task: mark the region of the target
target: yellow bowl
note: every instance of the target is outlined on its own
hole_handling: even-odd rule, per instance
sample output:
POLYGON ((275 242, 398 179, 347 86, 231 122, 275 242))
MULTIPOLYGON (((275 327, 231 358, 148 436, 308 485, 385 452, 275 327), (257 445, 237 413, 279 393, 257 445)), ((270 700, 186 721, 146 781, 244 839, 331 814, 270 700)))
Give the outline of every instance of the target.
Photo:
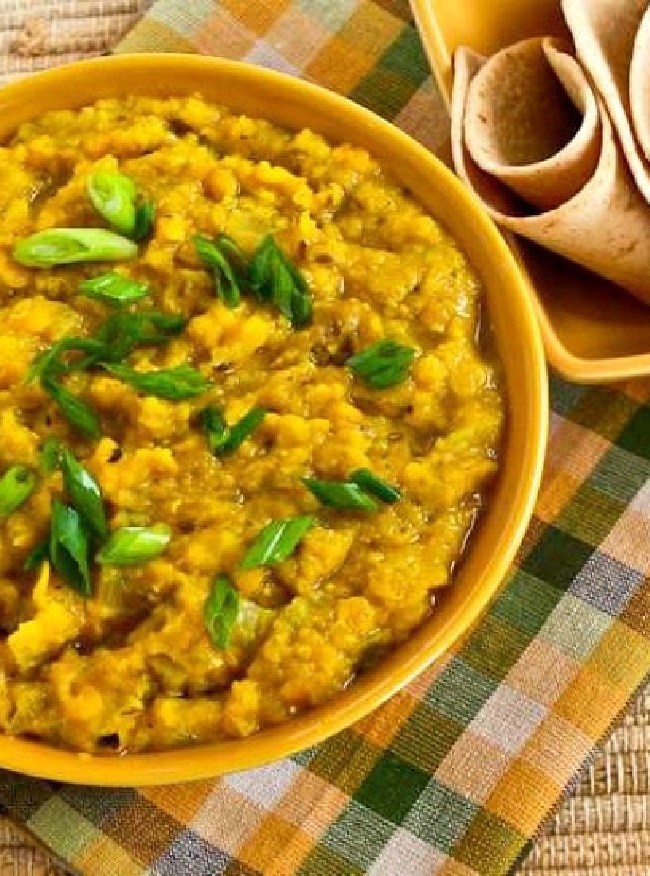
POLYGON ((160 784, 212 777, 225 772, 254 767, 315 744, 365 716, 458 642, 486 609, 500 587, 530 520, 542 472, 548 420, 547 378, 540 336, 530 300, 510 251, 480 207, 442 163, 398 129, 343 98, 299 80, 248 65, 197 56, 149 55, 104 58, 62 67, 13 84, 0 91, 0 143, 21 123, 52 109, 76 107, 100 98, 131 94, 163 96, 201 92, 207 99, 294 129, 309 127, 333 141, 347 141, 366 147, 450 230, 467 254, 485 284, 489 315, 505 374, 508 414, 501 468, 490 502, 454 580, 431 619, 389 658, 331 702, 284 725, 261 732, 250 738, 167 752, 139 754, 121 758, 83 756, 37 742, 5 737, 0 740, 0 767, 55 780, 109 786, 160 784))

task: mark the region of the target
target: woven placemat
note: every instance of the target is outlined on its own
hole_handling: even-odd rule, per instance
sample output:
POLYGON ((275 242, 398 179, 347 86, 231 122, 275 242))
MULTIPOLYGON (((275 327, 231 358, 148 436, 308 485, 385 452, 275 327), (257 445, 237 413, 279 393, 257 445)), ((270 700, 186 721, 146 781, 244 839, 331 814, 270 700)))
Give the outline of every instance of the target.
POLYGON ((608 737, 597 749, 590 763, 584 767, 574 784, 570 794, 565 798, 554 816, 548 821, 518 876, 647 876, 650 872, 650 686, 647 686, 619 720, 608 737))
MULTIPOLYGON (((650 685, 633 703, 577 778, 569 794, 542 830, 518 876, 647 876, 650 872, 650 685)), ((106 52, 151 4, 152 0, 0 0, 0 82, 52 65, 106 52)), ((0 876, 64 876, 65 872, 26 836, 0 817, 0 876)))
POLYGON ((57 866, 43 850, 34 846, 27 837, 5 820, 0 819, 0 876, 67 876, 66 871, 57 866))
POLYGON ((152 0, 0 0, 0 83, 34 71, 108 51, 151 4, 152 0))

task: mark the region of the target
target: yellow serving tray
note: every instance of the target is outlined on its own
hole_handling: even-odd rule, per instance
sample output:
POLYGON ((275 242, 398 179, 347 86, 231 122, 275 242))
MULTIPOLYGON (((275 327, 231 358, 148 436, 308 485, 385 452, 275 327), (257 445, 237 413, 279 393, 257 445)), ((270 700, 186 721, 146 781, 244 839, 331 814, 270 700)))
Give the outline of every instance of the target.
MULTIPOLYGON (((581 383, 598 383, 650 375, 650 309, 616 286, 564 260, 525 241, 508 237, 508 241, 523 272, 536 307, 548 360, 551 366, 568 380, 581 383)), ((483 54, 490 54, 520 39, 536 35, 565 35, 559 0, 411 0, 412 9, 434 73, 445 98, 449 101, 452 81, 452 53, 458 45, 466 45, 483 54)))

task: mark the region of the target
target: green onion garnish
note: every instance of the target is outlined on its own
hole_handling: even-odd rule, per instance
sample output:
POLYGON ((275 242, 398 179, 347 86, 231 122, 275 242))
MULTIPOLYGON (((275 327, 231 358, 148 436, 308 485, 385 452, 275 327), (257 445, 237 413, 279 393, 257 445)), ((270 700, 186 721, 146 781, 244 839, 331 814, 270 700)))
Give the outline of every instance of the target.
POLYGON ((322 480, 311 478, 302 478, 302 482, 323 505, 341 510, 372 512, 378 511, 378 505, 358 484, 351 482, 322 480))
POLYGON ((127 566, 140 564, 160 556, 167 547, 171 539, 171 528, 165 524, 158 524, 151 527, 125 527, 113 531, 106 542, 102 547, 96 557, 98 563, 111 566, 127 566))
POLYGON ((260 532, 246 554, 240 565, 241 569, 245 570, 284 561, 292 554, 303 537, 316 522, 314 516, 301 516, 293 518, 289 518, 273 521, 266 525, 260 532))
POLYGON ((90 596, 92 591, 88 557, 88 538, 81 518, 75 509, 55 499, 52 504, 51 528, 49 546, 49 555, 53 566, 69 587, 85 596, 90 596))
POLYGON ((401 497, 401 492, 395 487, 391 485, 377 476, 369 469, 362 468, 354 471, 349 475, 349 480, 356 484, 368 493, 378 498, 382 501, 388 504, 392 504, 398 501, 401 497))
POLYGON ((105 370, 142 393, 164 399, 171 400, 180 400, 191 399, 204 393, 210 388, 211 384, 200 372, 188 365, 184 364, 172 368, 146 372, 139 372, 125 364, 114 364, 102 363, 105 370))
POLYGON ((139 346, 156 345, 165 343, 182 332, 188 320, 180 316, 164 314, 157 311, 134 313, 118 311, 107 318, 97 330, 93 336, 84 338, 72 336, 64 337, 34 359, 30 367, 26 378, 27 382, 47 376, 51 377, 73 370, 82 370, 106 362, 118 362, 125 358, 139 346), (86 357, 76 359, 69 364, 64 361, 63 354, 70 352, 86 352, 86 357))
POLYGON ((7 517, 17 510, 29 497, 36 487, 36 476, 30 469, 22 465, 15 465, 8 469, 0 479, 0 517, 7 517))
POLYGON ((35 234, 18 242, 14 247, 13 256, 16 261, 28 267, 48 268, 60 265, 88 262, 129 260, 137 256, 137 247, 135 243, 110 231, 97 228, 53 228, 35 234))
POLYGON ((199 419, 207 434, 209 448, 212 453, 219 456, 227 455, 237 450, 242 444, 261 424, 267 412, 263 407, 254 407, 243 416, 237 423, 229 428, 220 410, 212 405, 200 412, 199 419))
POLYGON ((213 580, 210 592, 205 600, 203 612, 204 624, 211 639, 216 646, 221 649, 227 648, 229 642, 232 629, 237 620, 240 601, 239 594, 226 575, 219 574, 213 580))
MULTIPOLYGON (((43 388, 59 406, 66 417, 75 428, 90 437, 96 438, 101 434, 99 423, 92 409, 73 395, 58 382, 59 376, 73 370, 81 370, 100 365, 107 367, 109 363, 118 363, 125 358, 138 346, 163 344, 181 332, 188 321, 181 316, 164 314, 156 311, 137 313, 118 311, 107 318, 92 337, 80 338, 72 336, 63 338, 33 360, 27 375, 27 382, 39 378, 43 388), (72 352, 87 354, 69 362, 64 359, 64 354, 72 352)), ((190 381, 196 373, 190 368, 191 375, 187 376, 187 366, 180 366, 180 375, 177 368, 169 370, 178 377, 176 392, 183 378, 190 381)), ((139 377, 138 373, 124 366, 129 374, 139 377)), ((191 395, 173 396, 187 398, 191 395)))
POLYGON ((40 567, 42 563, 46 561, 49 557, 49 538, 37 544, 27 555, 23 563, 23 569, 26 571, 32 571, 40 567))
POLYGON ((110 226, 120 233, 129 236, 133 234, 136 222, 136 190, 134 182, 128 177, 120 173, 108 172, 97 172, 88 177, 86 187, 88 196, 97 213, 108 222, 110 226))
POLYGON ((144 201, 136 206, 135 226, 133 232, 130 236, 135 242, 142 242, 151 236, 154 230, 156 211, 155 204, 150 201, 144 201))
POLYGON ((373 344, 364 350, 347 359, 346 364, 373 389, 382 389, 394 386, 404 381, 407 377, 415 352, 414 348, 402 345, 390 340, 383 340, 373 344))
POLYGON ((229 435, 222 447, 221 453, 226 454, 231 453, 238 449, 247 437, 249 437, 262 423, 266 415, 266 409, 259 407, 254 407, 249 411, 235 424, 229 428, 229 435))
POLYGON ((200 424, 204 429, 207 435, 208 445, 211 453, 218 455, 221 453, 230 433, 230 430, 220 409, 215 406, 208 406, 199 413, 198 420, 200 424))
POLYGON ((91 408, 47 374, 41 378, 41 385, 59 407, 66 418, 76 430, 91 438, 99 438, 101 434, 101 429, 98 419, 91 408))
POLYGON ((44 352, 35 357, 30 366, 25 379, 27 383, 38 379, 42 381, 44 377, 53 377, 73 370, 77 370, 82 360, 77 359, 71 364, 66 363, 63 358, 63 353, 74 352, 86 352, 91 358, 101 356, 104 351, 104 344, 93 338, 84 338, 69 336, 61 339, 44 352))
POLYGON ((248 272, 248 262, 245 254, 241 248, 232 237, 224 233, 219 233, 216 238, 214 243, 217 248, 227 259, 239 282, 241 283, 245 282, 248 272))
POLYGON ((62 445, 61 440, 51 436, 44 441, 40 451, 40 456, 42 468, 48 473, 55 471, 59 465, 62 445))
MULTIPOLYGON (((222 300, 227 307, 233 308, 239 305, 241 297, 241 291, 240 287, 241 277, 238 277, 236 267, 231 266, 227 252, 222 250, 218 241, 214 242, 202 235, 195 235, 194 244, 197 254, 204 265, 210 270, 213 280, 217 297, 222 300)), ((235 242, 227 238, 229 243, 226 249, 230 251, 231 246, 236 247, 235 242)), ((223 246, 224 234, 220 237, 223 246)))
POLYGON ((103 500, 99 486, 92 476, 76 459, 68 449, 64 448, 61 452, 61 467, 64 484, 72 504, 94 535, 101 540, 107 536, 108 530, 103 500))
POLYGON ((95 333, 94 338, 102 344, 102 348, 86 365, 108 362, 120 362, 133 352, 139 346, 157 345, 167 343, 171 338, 180 335, 188 322, 183 316, 166 314, 156 311, 148 311, 137 313, 118 311, 108 317, 95 333))
POLYGON ((301 328, 311 323, 312 313, 312 300, 308 285, 302 274, 292 263, 276 243, 272 235, 267 235, 259 245, 249 266, 248 281, 251 288, 261 300, 273 303, 289 320, 293 328, 301 328))
POLYGON ((111 305, 119 305, 128 304, 146 297, 149 291, 148 285, 125 277, 116 272, 108 272, 81 282, 78 287, 80 292, 89 297, 97 299, 111 305))

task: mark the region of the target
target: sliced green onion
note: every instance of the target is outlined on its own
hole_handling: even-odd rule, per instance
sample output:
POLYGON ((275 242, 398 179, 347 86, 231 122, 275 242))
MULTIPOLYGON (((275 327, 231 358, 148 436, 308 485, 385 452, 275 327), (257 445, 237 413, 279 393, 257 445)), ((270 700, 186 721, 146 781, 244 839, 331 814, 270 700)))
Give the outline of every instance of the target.
POLYGON ((45 373, 41 380, 42 387, 59 407, 66 418, 74 428, 88 437, 98 439, 101 434, 101 427, 95 414, 90 407, 45 373))
POLYGON ((78 287, 80 292, 86 296, 100 300, 108 304, 115 305, 129 304, 147 296, 149 292, 148 285, 128 278, 116 272, 108 272, 81 282, 78 287))
POLYGON ((137 256, 137 247, 135 243, 110 231, 96 228, 53 228, 35 234, 18 242, 14 247, 13 256, 16 261, 25 266, 41 268, 48 268, 60 265, 88 262, 129 260, 137 256))
POLYGON ((25 375, 24 382, 29 384, 42 379, 44 375, 48 374, 50 375, 62 373, 65 369, 59 359, 59 341, 47 350, 40 353, 34 357, 25 375))
POLYGON ((61 468, 65 487, 73 506, 96 537, 103 539, 107 536, 108 530, 103 500, 99 486, 90 473, 82 466, 68 449, 64 448, 61 452, 61 468))
POLYGON ((325 506, 343 510, 373 512, 378 511, 378 506, 374 500, 356 483, 322 480, 311 478, 302 478, 302 482, 319 501, 325 506))
POLYGON ((221 252, 217 245, 207 238, 198 234, 194 239, 194 244, 197 254, 202 262, 211 271, 217 296, 228 308, 233 308, 239 305, 241 297, 241 292, 238 279, 225 254, 221 252))
POLYGON ((158 524, 151 527, 126 527, 115 530, 110 535, 107 541, 102 547, 96 557, 98 563, 111 566, 127 566, 140 564, 160 556, 167 547, 171 539, 171 528, 165 524, 158 524))
POLYGON ((218 455, 221 453, 230 433, 230 430, 221 411, 215 406, 210 406, 203 409, 199 414, 198 421, 204 429, 207 435, 208 445, 211 453, 218 455))
POLYGON ((229 434, 224 443, 221 450, 221 454, 228 454, 233 452, 239 448, 242 444, 262 423, 267 413, 266 409, 259 407, 254 407, 249 411, 235 424, 229 428, 229 434))
POLYGON ((124 364, 114 364, 102 363, 103 367, 110 373, 139 391, 145 394, 169 400, 183 400, 193 398, 204 393, 210 388, 211 384, 200 372, 188 365, 184 364, 172 368, 146 372, 139 372, 124 364))
POLYGON ((299 517, 276 520, 268 524, 261 530, 252 546, 250 547, 241 563, 240 567, 245 570, 284 561, 292 554, 304 536, 314 525, 316 521, 314 516, 299 516, 299 517))
POLYGON ((362 468, 354 471, 349 475, 349 480, 358 485, 368 493, 375 496, 387 504, 392 504, 396 502, 401 498, 401 494, 400 490, 380 478, 368 469, 362 468))
POLYGON ((82 360, 77 360, 73 365, 66 364, 63 360, 63 354, 67 352, 86 352, 92 357, 100 356, 105 351, 102 343, 92 338, 81 338, 70 336, 59 340, 47 350, 37 356, 32 362, 29 368, 25 379, 27 383, 47 376, 52 377, 77 369, 82 360))
POLYGON ((8 469, 0 479, 0 517, 7 517, 17 510, 29 497, 36 487, 36 477, 33 471, 22 465, 15 465, 8 469))
POLYGON ((364 350, 347 359, 346 364, 373 389, 382 389, 394 386, 404 381, 408 376, 410 367, 415 354, 414 348, 399 344, 391 340, 383 340, 373 344, 364 350))
POLYGON ((86 187, 88 196, 97 213, 109 223, 119 233, 129 236, 133 234, 136 222, 136 190, 135 185, 131 179, 123 174, 111 172, 97 172, 88 177, 86 187))
POLYGON ((272 235, 267 235, 260 243, 249 266, 248 281, 251 288, 261 300, 273 303, 289 320, 293 328, 302 328, 309 324, 312 318, 312 300, 308 285, 300 271, 296 268, 277 244, 272 235))
POLYGON ((135 224, 133 232, 130 236, 135 242, 142 242, 151 236, 154 229, 156 213, 156 208, 154 203, 150 201, 143 201, 136 208, 135 224))
POLYGON ((49 555, 53 566, 69 587, 85 596, 91 596, 92 589, 88 557, 88 538, 81 518, 75 509, 55 499, 52 504, 51 527, 49 546, 49 555))
MULTIPOLYGON (((119 363, 138 346, 160 344, 181 333, 188 320, 180 316, 163 314, 156 311, 137 313, 119 311, 109 316, 91 338, 66 337, 60 340, 33 360, 25 380, 39 379, 43 388, 59 406, 66 417, 77 430, 92 438, 98 438, 101 433, 99 422, 91 408, 73 395, 58 382, 57 377, 72 370, 80 370, 99 365, 108 368, 110 363, 119 363), (65 352, 85 352, 87 356, 78 358, 69 365, 62 358, 65 352)), ((161 398, 190 398, 203 392, 210 385, 200 374, 187 366, 142 375, 123 365, 125 375, 144 385, 156 384, 161 398)))
POLYGON ((271 279, 272 263, 276 247, 273 235, 267 235, 261 240, 254 253, 248 269, 248 280, 250 288, 255 292, 260 300, 273 302, 273 291, 271 279))
POLYGON ((246 256, 241 248, 232 237, 224 233, 219 233, 215 241, 216 247, 227 259, 239 282, 244 283, 247 277, 248 271, 248 264, 246 256))
POLYGON ((240 601, 239 593, 233 586, 230 580, 226 575, 220 574, 214 578, 210 592, 205 600, 203 614, 205 627, 212 641, 218 648, 223 649, 227 648, 233 627, 236 623, 239 611, 240 601))
POLYGON ((97 354, 86 364, 97 364, 107 362, 120 362, 139 346, 157 345, 167 343, 171 338, 180 335, 187 323, 187 319, 179 315, 170 315, 155 311, 133 313, 118 311, 108 317, 95 333, 95 337, 102 346, 97 354))
POLYGON ((307 326, 311 323, 313 315, 313 306, 311 296, 305 293, 301 293, 292 295, 290 307, 291 307, 291 320, 293 328, 301 328, 307 326))
POLYGON ((23 563, 23 569, 26 571, 32 571, 40 567, 42 563, 49 559, 49 537, 35 546, 27 555, 23 563))
POLYGON ((45 440, 41 448, 40 455, 42 467, 47 473, 51 473, 57 469, 60 461, 62 443, 60 439, 54 437, 50 437, 45 440))
POLYGON ((203 410, 199 416, 200 423, 206 431, 208 439, 208 445, 211 452, 216 455, 223 456, 235 452, 243 443, 262 423, 267 413, 266 409, 259 407, 254 407, 243 416, 237 423, 230 427, 226 423, 225 419, 218 408, 212 406, 203 410))
POLYGON ((187 322, 184 317, 152 311, 137 313, 118 311, 107 318, 98 329, 93 337, 82 338, 73 336, 64 337, 34 359, 27 373, 26 383, 47 376, 52 377, 73 370, 81 370, 105 362, 118 362, 127 357, 137 346, 156 345, 165 343, 182 332, 187 322), (86 352, 87 356, 76 360, 71 364, 67 364, 62 360, 65 352, 86 352))

